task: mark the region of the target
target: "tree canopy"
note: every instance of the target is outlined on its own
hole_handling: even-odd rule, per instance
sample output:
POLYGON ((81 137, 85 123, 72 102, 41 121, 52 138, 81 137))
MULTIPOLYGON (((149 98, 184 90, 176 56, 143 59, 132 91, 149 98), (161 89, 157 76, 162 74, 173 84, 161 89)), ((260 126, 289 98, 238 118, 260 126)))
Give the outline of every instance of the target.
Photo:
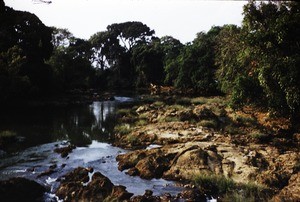
POLYGON ((101 90, 114 89, 131 89, 143 87, 148 87, 151 83, 159 85, 169 85, 182 89, 193 89, 197 94, 208 95, 223 93, 229 96, 233 107, 239 107, 245 104, 255 104, 265 107, 274 112, 286 115, 295 121, 300 114, 300 43, 300 11, 300 4, 296 2, 260 2, 250 1, 244 7, 244 18, 241 26, 231 25, 225 25, 221 27, 213 27, 207 32, 199 32, 192 42, 184 44, 171 36, 156 37, 154 31, 142 22, 132 21, 108 25, 106 30, 100 31, 91 36, 89 40, 78 39, 66 29, 51 28, 47 27, 34 15, 27 12, 16 11, 5 6, 3 0, 0 1, 0 77, 1 103, 19 97, 27 97, 33 95, 40 95, 44 92, 65 92, 76 88, 85 89, 92 88, 101 90))

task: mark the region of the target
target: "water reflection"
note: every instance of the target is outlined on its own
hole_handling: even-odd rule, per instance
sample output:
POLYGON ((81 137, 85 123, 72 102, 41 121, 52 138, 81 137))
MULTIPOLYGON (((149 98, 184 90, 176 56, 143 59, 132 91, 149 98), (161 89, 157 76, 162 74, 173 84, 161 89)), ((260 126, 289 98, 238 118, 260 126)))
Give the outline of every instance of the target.
POLYGON ((41 144, 63 140, 69 140, 74 144, 78 146, 87 146, 94 140, 102 141, 106 142, 110 140, 115 121, 115 112, 118 102, 112 101, 105 101, 103 102, 95 102, 89 105, 84 106, 70 107, 30 108, 24 108, 13 110, 8 109, 0 114, 0 131, 12 131, 17 134, 18 137, 24 137, 24 141, 21 143, 16 142, 8 148, 0 148, 12 152, 22 150, 29 147, 41 144))

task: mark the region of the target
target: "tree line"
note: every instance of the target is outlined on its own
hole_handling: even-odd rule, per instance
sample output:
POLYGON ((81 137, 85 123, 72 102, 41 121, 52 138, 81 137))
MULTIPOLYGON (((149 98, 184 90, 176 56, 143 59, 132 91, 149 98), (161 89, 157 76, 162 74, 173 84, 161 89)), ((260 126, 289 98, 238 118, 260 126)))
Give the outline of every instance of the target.
POLYGON ((109 25, 106 30, 93 34, 88 41, 75 37, 68 30, 45 26, 35 15, 27 12, 17 11, 5 6, 3 0, 0 1, 0 102, 4 103, 17 99, 26 99, 34 97, 63 93, 76 89, 96 89, 100 90, 117 89, 130 89, 148 87, 150 83, 158 85, 167 85, 182 89, 192 89, 197 93, 203 95, 213 95, 223 93, 229 96, 233 107, 238 107, 247 104, 257 104, 265 107, 277 113, 288 115, 293 121, 299 120, 300 106, 300 3, 291 1, 270 2, 259 2, 251 1, 244 6, 242 26, 230 25, 214 26, 207 32, 200 32, 191 43, 183 44, 172 36, 156 37, 155 31, 141 22, 131 22, 117 23, 109 25))

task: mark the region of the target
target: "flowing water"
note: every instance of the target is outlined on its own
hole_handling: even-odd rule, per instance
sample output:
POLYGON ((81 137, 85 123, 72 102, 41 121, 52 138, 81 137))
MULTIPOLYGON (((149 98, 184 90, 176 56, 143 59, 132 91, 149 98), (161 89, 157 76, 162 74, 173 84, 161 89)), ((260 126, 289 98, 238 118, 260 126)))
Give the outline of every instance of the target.
POLYGON ((116 110, 121 104, 132 101, 132 98, 122 97, 116 97, 115 101, 92 102, 92 104, 73 107, 29 108, 31 109, 18 108, 5 110, 0 115, 0 131, 9 131, 17 135, 18 141, 4 151, 0 151, 0 180, 4 180, 13 177, 23 177, 34 180, 47 187, 49 191, 48 196, 45 200, 50 200, 52 194, 59 184, 56 179, 79 166, 84 167, 93 167, 95 172, 99 171, 106 176, 116 185, 122 185, 126 186, 128 191, 138 195, 143 195, 146 189, 152 189, 155 195, 159 195, 165 193, 176 194, 183 189, 175 186, 172 182, 161 179, 145 180, 138 177, 129 176, 117 169, 116 155, 129 151, 110 145, 112 135, 111 132, 115 123, 115 114, 116 110), (64 146, 71 143, 77 146, 67 157, 63 158, 57 153, 53 152, 55 148, 64 146), (49 167, 54 168, 54 173, 47 175, 39 175, 49 169, 49 167))

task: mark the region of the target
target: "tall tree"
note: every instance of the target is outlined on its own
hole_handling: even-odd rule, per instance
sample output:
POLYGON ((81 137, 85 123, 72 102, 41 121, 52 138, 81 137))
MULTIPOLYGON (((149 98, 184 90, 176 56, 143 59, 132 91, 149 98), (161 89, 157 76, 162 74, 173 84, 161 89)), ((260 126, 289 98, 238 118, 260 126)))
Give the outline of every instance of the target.
MULTIPOLYGON (((0 3, 0 52, 3 56, 7 55, 19 57, 27 59, 18 67, 18 75, 24 78, 26 77, 31 86, 23 93, 31 96, 43 93, 47 93, 51 88, 51 77, 52 75, 50 67, 43 62, 50 57, 53 47, 51 43, 51 29, 47 27, 34 15, 28 12, 16 11, 9 7, 5 7, 2 0, 0 3), (19 54, 10 54, 12 51, 19 54)), ((1 66, 6 66, 6 68, 11 68, 13 67, 4 61, 1 66)))
POLYGON ((220 31, 220 27, 213 27, 206 33, 198 33, 196 38, 192 44, 186 45, 184 49, 181 53, 177 59, 179 65, 179 69, 178 76, 175 83, 177 87, 186 88, 192 88, 201 93, 206 94, 214 94, 217 92, 216 89, 217 84, 214 77, 216 69, 215 62, 214 64, 216 38, 220 31))
POLYGON ((269 107, 279 111, 285 111, 286 108, 294 121, 299 115, 300 111, 300 54, 300 14, 300 2, 287 2, 275 3, 271 2, 258 4, 254 2, 251 2, 244 7, 244 15, 243 26, 247 33, 245 41, 250 48, 253 55, 257 58, 256 62, 257 62, 255 71, 257 72, 259 82, 266 96, 269 107))

